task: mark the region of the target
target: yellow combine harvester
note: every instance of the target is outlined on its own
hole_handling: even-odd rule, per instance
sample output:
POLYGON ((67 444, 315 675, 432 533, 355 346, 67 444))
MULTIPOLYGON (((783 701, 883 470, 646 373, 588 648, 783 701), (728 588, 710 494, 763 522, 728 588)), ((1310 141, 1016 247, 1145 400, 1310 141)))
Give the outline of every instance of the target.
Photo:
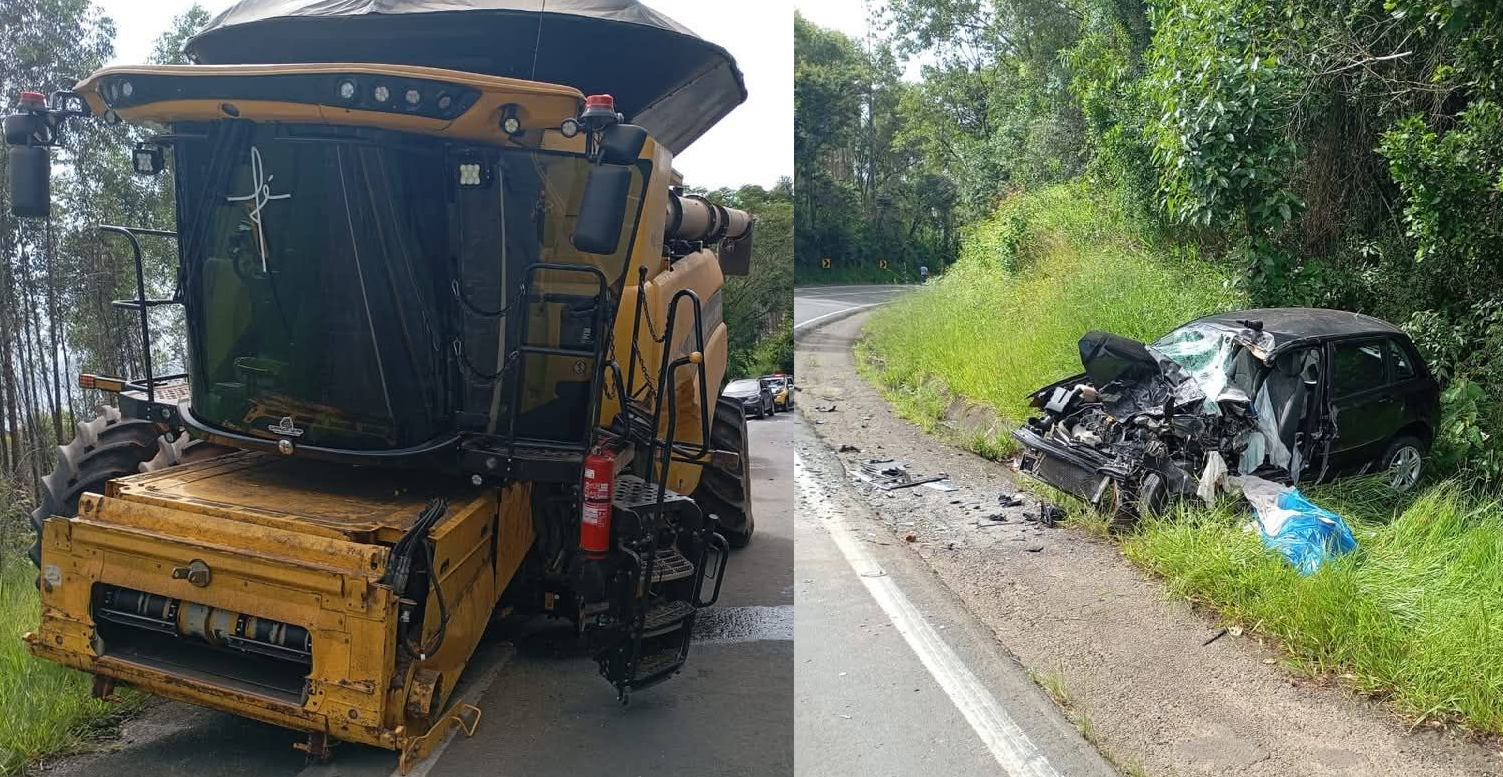
POLYGON ((728 355, 720 292, 724 276, 749 269, 751 217, 680 193, 672 157, 746 98, 730 55, 632 0, 531 2, 479 0, 463 4, 389 0, 376 12, 313 0, 243 0, 189 44, 197 65, 107 68, 50 97, 29 92, 5 123, 13 210, 23 217, 47 214, 50 155, 69 121, 94 117, 151 128, 130 159, 136 173, 156 176, 170 163, 178 202, 175 230, 104 226, 135 249, 138 296, 116 304, 134 313, 149 355, 151 308, 180 303, 187 319, 186 373, 128 378, 81 375, 81 384, 119 398, 63 449, 34 518, 43 619, 26 640, 33 653, 93 674, 102 697, 117 683, 307 732, 309 756, 324 760, 334 739, 400 750, 404 767, 427 753, 454 720, 471 725, 451 692, 496 613, 539 613, 573 619, 620 698, 678 673, 688 655, 695 613, 717 599, 730 545, 745 545, 752 532, 744 418, 736 405, 715 403, 728 355), (147 299, 139 241, 176 238, 180 276, 172 299, 147 299))

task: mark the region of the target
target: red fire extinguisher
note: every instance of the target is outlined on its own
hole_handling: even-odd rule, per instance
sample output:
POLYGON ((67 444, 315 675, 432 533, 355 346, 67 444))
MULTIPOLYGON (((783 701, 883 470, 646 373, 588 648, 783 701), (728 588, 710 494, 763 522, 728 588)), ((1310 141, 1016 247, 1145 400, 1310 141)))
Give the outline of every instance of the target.
POLYGON ((587 556, 597 558, 604 557, 610 549, 610 542, 615 459, 615 452, 597 446, 585 457, 580 534, 580 548, 587 556))

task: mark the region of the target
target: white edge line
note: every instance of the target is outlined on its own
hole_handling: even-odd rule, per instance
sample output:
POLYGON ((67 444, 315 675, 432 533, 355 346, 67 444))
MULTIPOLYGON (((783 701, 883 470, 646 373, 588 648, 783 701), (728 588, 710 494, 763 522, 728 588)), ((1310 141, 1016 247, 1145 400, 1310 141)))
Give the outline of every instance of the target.
POLYGON ((937 683, 965 718, 1006 774, 1016 777, 1061 777, 990 692, 945 642, 896 584, 842 524, 841 519, 813 491, 813 482, 805 473, 802 457, 795 453, 797 489, 806 496, 805 503, 813 507, 826 520, 822 522, 849 565, 937 683))
POLYGON ((824 314, 804 322, 795 324, 794 331, 798 330, 834 316, 846 314, 859 310, 876 306, 884 303, 872 303, 846 308, 829 313, 824 314))

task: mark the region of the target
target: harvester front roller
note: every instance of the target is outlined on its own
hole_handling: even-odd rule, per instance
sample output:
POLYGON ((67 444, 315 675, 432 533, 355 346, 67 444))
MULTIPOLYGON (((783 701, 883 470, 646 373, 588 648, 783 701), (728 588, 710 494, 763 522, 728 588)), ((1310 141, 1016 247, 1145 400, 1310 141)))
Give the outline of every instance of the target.
POLYGON ((706 514, 715 514, 719 520, 719 530, 732 548, 743 548, 750 542, 755 526, 752 510, 752 503, 749 450, 744 412, 738 402, 721 398, 717 401, 711 431, 711 441, 713 449, 736 451, 739 455, 737 463, 729 467, 717 465, 705 466, 700 482, 692 496, 706 514))
POLYGON ((202 441, 190 440, 185 433, 169 441, 157 425, 148 421, 123 417, 117 407, 105 406, 99 416, 90 421, 77 423, 75 440, 59 448, 55 470, 42 479, 38 506, 29 516, 35 536, 27 555, 40 568, 41 539, 44 523, 52 514, 71 518, 77 514, 80 498, 85 493, 103 493, 105 483, 112 479, 143 472, 150 472, 227 453, 229 449, 202 441))

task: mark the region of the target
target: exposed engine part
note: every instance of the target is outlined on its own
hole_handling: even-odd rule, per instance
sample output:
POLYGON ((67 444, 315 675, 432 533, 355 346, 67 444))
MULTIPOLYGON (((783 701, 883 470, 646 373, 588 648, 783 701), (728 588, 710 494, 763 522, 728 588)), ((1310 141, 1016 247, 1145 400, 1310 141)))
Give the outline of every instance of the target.
POLYGON ((108 585, 98 585, 95 594, 94 617, 99 620, 205 642, 211 645, 298 663, 311 665, 312 637, 307 629, 299 626, 131 589, 108 585))

